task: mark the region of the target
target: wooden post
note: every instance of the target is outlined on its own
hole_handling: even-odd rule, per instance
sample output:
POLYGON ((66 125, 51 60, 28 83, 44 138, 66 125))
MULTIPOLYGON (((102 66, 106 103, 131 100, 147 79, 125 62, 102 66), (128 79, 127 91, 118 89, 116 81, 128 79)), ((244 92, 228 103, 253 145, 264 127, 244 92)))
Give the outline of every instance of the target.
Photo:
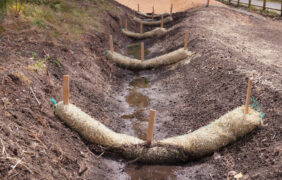
POLYGON ((141 53, 140 51, 141 55, 141 62, 144 62, 144 42, 141 42, 140 45, 141 53))
POLYGON ((165 27, 164 26, 164 22, 163 13, 161 16, 161 28, 165 27))
POLYGON ((154 21, 154 5, 152 8, 152 21, 154 21))
POLYGON ((140 25, 140 34, 143 34, 143 22, 141 20, 140 25))
POLYGON ((184 50, 187 50, 188 48, 188 41, 189 35, 188 31, 185 32, 184 45, 184 50))
POLYGON ((248 8, 252 7, 251 6, 251 0, 249 0, 248 4, 248 8))
POLYGON ((139 7, 139 3, 138 4, 138 8, 137 6, 138 13, 140 11, 139 7))
POLYGON ((170 16, 172 16, 173 10, 173 4, 171 4, 170 12, 170 16))
POLYGON ((113 53, 114 52, 113 39, 112 35, 109 36, 109 41, 110 51, 113 53))
POLYGON ((250 79, 249 78, 247 91, 246 100, 244 114, 248 114, 249 106, 250 98, 251 94, 252 80, 250 79))
POLYGON ((69 105, 69 75, 64 75, 63 78, 63 101, 65 105, 69 105))
POLYGON ((282 0, 281 1, 281 17, 282 15, 282 0))
POLYGON ((152 109, 150 111, 150 115, 148 127, 147 137, 146 139, 148 144, 151 144, 153 140, 154 123, 155 119, 156 111, 152 109))
POLYGON ((232 3, 231 2, 231 0, 228 0, 228 4, 232 3))
POLYGON ((263 10, 267 9, 266 8, 266 0, 263 0, 263 10))
POLYGON ((207 0, 206 7, 209 7, 210 0, 207 0))
POLYGON ((127 32, 127 25, 128 27, 127 21, 126 19, 125 22, 125 29, 127 32))
POLYGON ((239 8, 240 0, 237 1, 237 5, 239 8))

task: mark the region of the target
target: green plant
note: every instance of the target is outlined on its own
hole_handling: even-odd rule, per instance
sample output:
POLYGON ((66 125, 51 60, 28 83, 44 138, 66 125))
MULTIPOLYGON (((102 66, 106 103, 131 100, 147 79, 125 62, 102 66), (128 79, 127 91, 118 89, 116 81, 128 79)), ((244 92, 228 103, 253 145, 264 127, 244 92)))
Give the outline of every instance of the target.
POLYGON ((41 28, 46 28, 46 26, 43 19, 35 19, 33 22, 34 25, 36 25, 41 28))
POLYGON ((37 53, 36 52, 32 52, 32 59, 36 59, 37 53))
POLYGON ((256 7, 252 5, 248 8, 251 9, 249 10, 256 11, 256 7))
POLYGON ((60 66, 62 64, 60 60, 57 58, 54 60, 55 65, 60 66))
POLYGON ((0 23, 0 34, 4 32, 4 28, 0 23))

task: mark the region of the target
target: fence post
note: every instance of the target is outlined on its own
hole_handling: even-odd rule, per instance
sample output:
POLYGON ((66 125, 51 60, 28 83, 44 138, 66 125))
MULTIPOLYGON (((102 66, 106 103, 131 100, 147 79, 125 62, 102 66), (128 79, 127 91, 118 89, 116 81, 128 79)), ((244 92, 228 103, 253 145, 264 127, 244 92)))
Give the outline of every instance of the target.
POLYGON ((232 3, 231 2, 231 0, 228 0, 228 4, 232 3))
POLYGON ((251 6, 251 0, 249 0, 248 4, 248 8, 252 7, 251 6))
POLYGON ((244 114, 248 114, 249 112, 249 106, 251 93, 252 83, 252 79, 249 79, 248 84, 247 93, 246 97, 246 101, 245 105, 244 114))
POLYGON ((154 126, 154 124, 156 112, 155 110, 151 109, 150 112, 150 116, 148 126, 148 130, 146 140, 148 144, 151 144, 153 140, 154 126))
POLYGON ((263 0, 263 10, 267 9, 266 8, 266 0, 263 0))
POLYGON ((141 20, 140 25, 140 34, 143 34, 143 22, 141 20))
POLYGON ((154 16, 155 12, 154 9, 154 5, 152 8, 152 21, 154 21, 154 16))
POLYGON ((281 17, 282 15, 282 0, 281 1, 281 17))
POLYGON ((109 37, 109 42, 110 50, 113 54, 114 50, 113 41, 113 36, 111 34, 109 37))
POLYGON ((141 58, 141 62, 144 62, 145 53, 144 55, 145 51, 144 53, 144 42, 141 42, 140 44, 140 48, 141 52, 140 50, 141 55, 140 53, 141 58))
POLYGON ((240 1, 241 0, 238 0, 237 3, 237 7, 239 7, 240 1))
POLYGON ((163 13, 161 16, 161 28, 165 27, 164 26, 164 22, 163 13))
POLYGON ((63 78, 63 101, 65 105, 69 105, 69 75, 64 75, 63 78))

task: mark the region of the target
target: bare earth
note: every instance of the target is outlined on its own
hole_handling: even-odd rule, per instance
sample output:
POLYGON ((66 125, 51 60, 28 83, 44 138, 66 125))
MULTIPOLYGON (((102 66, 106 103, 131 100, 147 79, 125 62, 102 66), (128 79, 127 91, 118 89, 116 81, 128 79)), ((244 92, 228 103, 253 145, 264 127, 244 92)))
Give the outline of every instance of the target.
MULTIPOLYGON (((126 6, 136 10, 137 10, 138 3, 140 7, 140 11, 148 12, 152 12, 152 8, 154 5, 155 11, 157 13, 171 12, 170 11, 171 4, 173 4, 173 12, 178 12, 186 10, 194 7, 206 5, 206 0, 118 0, 116 1, 126 6)), ((212 0, 209 2, 212 4, 220 4, 213 0, 212 0)))
MULTIPOLYGON (((0 37, 0 179, 138 179, 193 179, 233 179, 235 174, 242 173, 244 179, 277 179, 281 176, 282 146, 281 139, 282 109, 281 105, 282 99, 282 23, 262 16, 222 5, 214 5, 208 8, 202 6, 205 1, 193 1, 197 7, 173 15, 174 21, 165 25, 169 32, 162 37, 146 40, 145 46, 150 52, 145 59, 170 52, 183 46, 184 31, 189 31, 189 50, 196 52, 194 57, 169 66, 138 72, 119 68, 105 58, 104 52, 108 47, 107 37, 113 33, 115 50, 126 55, 128 46, 133 40, 121 35, 118 15, 108 13, 103 20, 106 27, 104 32, 93 32, 74 42, 63 40, 54 41, 44 38, 44 32, 22 25, 21 30, 10 27, 0 37), (74 104, 93 117, 117 132, 138 136, 142 136, 146 131, 149 108, 157 110, 154 138, 159 139, 188 133, 208 124, 234 108, 244 104, 248 78, 251 73, 255 73, 252 94, 260 106, 260 110, 267 115, 263 120, 265 125, 211 155, 189 162, 181 164, 151 165, 137 164, 125 159, 115 152, 110 152, 102 146, 87 143, 79 134, 68 127, 54 115, 54 108, 49 99, 53 96, 57 101, 62 100, 62 76, 68 73, 71 77, 70 87, 71 91, 70 102, 74 104), (145 97, 147 105, 141 113, 130 116, 137 108, 128 105, 127 98, 132 89, 131 81, 142 77, 147 79, 149 86, 145 88, 137 88, 136 91, 141 97, 145 97), (34 51, 39 59, 44 59, 48 53, 50 57, 47 62, 48 72, 32 71, 27 67, 35 63, 33 56, 34 51)), ((128 18, 128 29, 138 31, 138 26, 131 21, 129 8, 116 4, 122 11, 122 18, 128 18)), ((168 11, 171 2, 163 0, 161 9, 156 6, 157 12, 168 11)), ((186 6, 175 3, 175 11, 181 11, 193 5, 187 2, 186 6)), ((126 1, 134 8, 137 1, 126 1)), ((152 1, 146 0, 149 12, 152 1)), ((110 0, 104 0, 113 3, 117 3, 110 0)))

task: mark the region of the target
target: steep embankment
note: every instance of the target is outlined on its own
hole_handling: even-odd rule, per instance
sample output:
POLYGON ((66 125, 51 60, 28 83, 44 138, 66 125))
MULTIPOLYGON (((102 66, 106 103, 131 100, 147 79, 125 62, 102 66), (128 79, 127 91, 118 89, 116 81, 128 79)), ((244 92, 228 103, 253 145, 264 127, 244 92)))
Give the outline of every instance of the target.
POLYGON ((76 104, 86 106, 85 110, 101 120, 107 118, 109 112, 103 107, 110 103, 106 98, 112 83, 116 84, 120 81, 115 77, 124 73, 106 61, 103 53, 107 46, 108 34, 115 34, 115 42, 121 46, 127 41, 126 37, 120 35, 119 27, 119 15, 125 16, 126 11, 111 1, 53 1, 49 0, 42 4, 34 3, 24 3, 19 17, 15 17, 15 4, 10 4, 8 8, 8 14, 2 23, 4 30, 0 35, 0 127, 0 145, 1 149, 0 158, 0 177, 6 179, 10 178, 45 179, 77 179, 87 170, 88 177, 96 179, 103 179, 109 170, 105 163, 99 163, 99 158, 89 150, 80 137, 62 124, 53 114, 53 109, 49 99, 53 96, 57 101, 62 99, 61 90, 62 76, 68 73, 71 77, 71 102, 76 104))

